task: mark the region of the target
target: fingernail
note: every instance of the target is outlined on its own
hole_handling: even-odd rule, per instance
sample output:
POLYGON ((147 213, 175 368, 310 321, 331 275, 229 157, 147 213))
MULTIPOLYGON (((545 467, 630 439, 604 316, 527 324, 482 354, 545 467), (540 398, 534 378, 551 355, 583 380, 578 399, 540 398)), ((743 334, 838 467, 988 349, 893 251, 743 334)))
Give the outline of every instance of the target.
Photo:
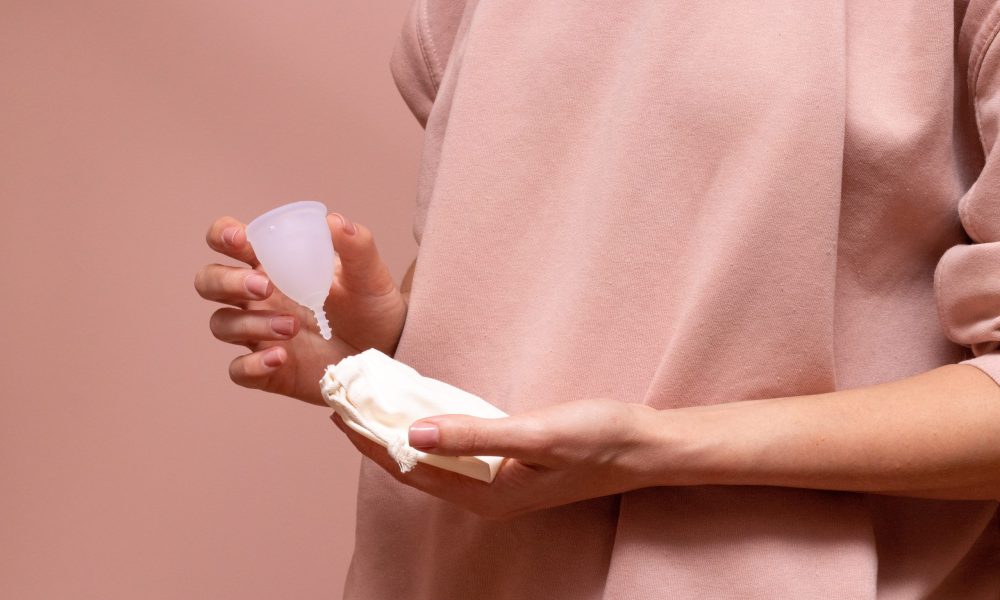
POLYGON ((285 316, 283 317, 274 317, 270 319, 270 326, 274 332, 283 335, 291 335, 294 331, 295 322, 292 317, 285 316))
POLYGON ((230 227, 225 229, 222 233, 222 239, 224 244, 232 246, 235 242, 236 236, 239 231, 239 227, 230 227))
POLYGON ((267 293, 268 285, 268 279, 264 276, 256 273, 252 273, 246 277, 244 284, 246 289, 252 294, 263 298, 267 293))
POLYGON ((409 445, 415 448, 433 448, 437 446, 439 439, 439 431, 436 425, 428 424, 421 424, 419 425, 414 425, 409 428, 409 445))
POLYGON ((348 235, 353 235, 357 232, 355 225, 346 217, 338 213, 335 214, 341 219, 343 231, 348 235))
POLYGON ((283 361, 282 352, 280 348, 275 347, 270 349, 265 352, 262 358, 264 365, 268 367, 276 367, 281 365, 283 361))

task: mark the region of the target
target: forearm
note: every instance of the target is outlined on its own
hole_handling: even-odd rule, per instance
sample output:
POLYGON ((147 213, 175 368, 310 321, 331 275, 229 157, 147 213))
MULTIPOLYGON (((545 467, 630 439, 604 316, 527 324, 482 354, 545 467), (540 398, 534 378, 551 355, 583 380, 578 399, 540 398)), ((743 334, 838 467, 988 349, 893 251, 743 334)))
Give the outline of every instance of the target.
POLYGON ((661 449, 650 477, 653 485, 699 484, 762 485, 870 492, 923 497, 963 499, 1000 499, 1000 387, 983 372, 969 365, 950 365, 899 381, 869 387, 808 396, 749 401, 710 406, 658 411, 653 436, 661 449))

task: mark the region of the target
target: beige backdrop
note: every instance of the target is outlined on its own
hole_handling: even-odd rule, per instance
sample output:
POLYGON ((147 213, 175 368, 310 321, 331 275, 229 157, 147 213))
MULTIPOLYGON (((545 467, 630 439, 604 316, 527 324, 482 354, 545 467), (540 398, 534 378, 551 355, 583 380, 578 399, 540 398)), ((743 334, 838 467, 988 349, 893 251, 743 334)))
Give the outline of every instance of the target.
POLYGON ((407 0, 301 0, 277 2, 262 0, 0 0, 0 293, 3 322, 0 359, 0 599, 338 599, 351 549, 358 457, 328 419, 329 410, 236 387, 227 379, 227 362, 243 349, 215 341, 206 327, 213 306, 197 297, 191 283, 200 264, 215 260, 202 241, 209 222, 225 213, 247 220, 270 207, 297 199, 316 199, 372 228, 398 280, 415 251, 410 228, 421 131, 399 99, 388 70, 388 58, 407 7, 407 0))

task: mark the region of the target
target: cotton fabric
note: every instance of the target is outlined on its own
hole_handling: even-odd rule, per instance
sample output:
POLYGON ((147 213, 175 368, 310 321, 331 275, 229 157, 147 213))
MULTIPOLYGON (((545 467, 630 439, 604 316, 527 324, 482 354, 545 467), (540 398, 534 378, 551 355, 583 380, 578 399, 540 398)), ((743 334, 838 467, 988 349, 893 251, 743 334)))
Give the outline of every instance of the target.
MULTIPOLYGON (((950 363, 967 362, 1000 381, 1000 79, 1000 7, 995 3, 843 0, 703 3, 626 0, 615 2, 506 2, 415 0, 392 59, 392 72, 403 97, 426 130, 413 228, 419 249, 406 324, 395 356, 422 373, 468 390, 512 414, 577 398, 602 397, 663 408, 828 392, 894 380, 950 363)), ((650 488, 532 513, 508 522, 491 522, 398 483, 368 460, 362 462, 356 545, 345 592, 348 599, 692 599, 709 598, 994 599, 1000 596, 1000 533, 996 502, 931 500, 788 488, 703 486, 650 488)))
POLYGON ((328 366, 320 383, 323 396, 348 427, 387 449, 388 454, 397 462, 402 473, 408 472, 422 462, 487 482, 492 482, 504 457, 476 456, 443 456, 428 454, 409 446, 408 431, 411 424, 422 418, 444 414, 464 414, 482 418, 503 418, 508 414, 472 394, 434 379, 422 376, 414 369, 372 348, 328 366))

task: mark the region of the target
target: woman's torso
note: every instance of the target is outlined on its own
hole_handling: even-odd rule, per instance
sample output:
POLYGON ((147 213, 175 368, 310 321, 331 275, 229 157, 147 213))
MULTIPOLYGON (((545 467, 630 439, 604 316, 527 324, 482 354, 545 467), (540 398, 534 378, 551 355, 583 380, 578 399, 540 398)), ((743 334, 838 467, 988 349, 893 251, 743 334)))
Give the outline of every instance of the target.
MULTIPOLYGON (((964 358, 964 351, 943 336, 934 299, 933 269, 944 250, 967 239, 955 216, 957 203, 983 163, 969 101, 956 78, 965 66, 955 51, 960 10, 937 2, 743 2, 728 5, 647 1, 600 3, 417 2, 392 61, 398 85, 427 130, 414 231, 420 245, 408 319, 396 356, 427 375, 458 385, 513 413, 556 402, 599 396, 663 408, 823 392, 895 379, 964 358)), ((509 522, 489 522, 399 484, 365 460, 362 470, 356 549, 347 588, 349 598, 857 598, 990 597, 1000 594, 1000 574, 986 566, 999 550, 996 503, 928 501, 809 490, 745 487, 654 488, 543 511, 509 522)))

